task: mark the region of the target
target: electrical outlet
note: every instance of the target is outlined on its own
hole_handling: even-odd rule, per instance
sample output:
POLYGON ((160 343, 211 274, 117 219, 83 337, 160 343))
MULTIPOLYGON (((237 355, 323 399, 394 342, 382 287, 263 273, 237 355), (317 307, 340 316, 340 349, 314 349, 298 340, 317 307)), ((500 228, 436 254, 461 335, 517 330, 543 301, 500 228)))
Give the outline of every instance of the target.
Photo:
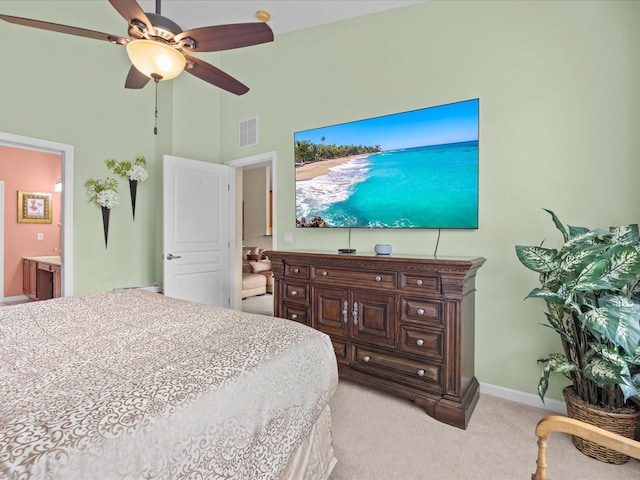
POLYGON ((42 233, 37 233, 37 240, 40 241, 44 240, 44 234, 42 233))
POLYGON ((293 233, 291 232, 284 232, 283 235, 283 239, 284 243, 293 243, 293 233))

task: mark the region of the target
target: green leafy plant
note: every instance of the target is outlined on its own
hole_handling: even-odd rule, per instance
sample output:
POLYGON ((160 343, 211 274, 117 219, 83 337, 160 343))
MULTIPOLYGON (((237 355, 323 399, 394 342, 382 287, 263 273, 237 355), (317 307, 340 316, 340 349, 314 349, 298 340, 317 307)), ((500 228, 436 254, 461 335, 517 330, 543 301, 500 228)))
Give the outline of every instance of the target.
POLYGON ((543 401, 548 388, 550 374, 560 374, 570 379, 577 395, 587 403, 607 409, 620 409, 640 399, 640 240, 638 224, 592 230, 582 227, 564 226, 552 211, 545 210, 550 214, 556 227, 563 235, 564 243, 561 249, 516 245, 516 252, 519 260, 525 267, 540 274, 540 287, 532 290, 526 298, 539 298, 545 300, 547 307, 546 318, 548 325, 560 335, 564 353, 553 353, 537 362, 545 365, 538 386, 538 393, 543 401))
POLYGON ((105 160, 106 166, 116 174, 124 178, 128 178, 129 180, 142 182, 148 179, 149 175, 145 167, 146 163, 144 156, 139 155, 133 163, 129 161, 118 161, 112 158, 105 160))

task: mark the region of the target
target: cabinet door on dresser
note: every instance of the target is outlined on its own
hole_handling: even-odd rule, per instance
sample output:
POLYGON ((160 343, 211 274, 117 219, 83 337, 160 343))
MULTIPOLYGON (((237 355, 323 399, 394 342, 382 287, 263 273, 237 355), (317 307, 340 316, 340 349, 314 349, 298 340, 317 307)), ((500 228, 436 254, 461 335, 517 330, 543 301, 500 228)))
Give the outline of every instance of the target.
POLYGON ((352 335, 354 340, 366 341, 374 343, 378 345, 385 345, 394 346, 396 337, 395 331, 396 319, 397 315, 396 310, 396 296, 392 295, 384 295, 377 293, 353 291, 351 297, 351 318, 353 326, 352 335))
POLYGON ((395 342, 396 296, 386 295, 342 288, 318 287, 313 287, 312 299, 313 311, 312 327, 331 335, 336 335, 362 341, 393 346, 395 342))
POLYGON ((332 336, 337 335, 337 336, 348 337, 350 333, 350 326, 351 314, 348 290, 342 288, 312 287, 312 326, 317 329, 332 336))

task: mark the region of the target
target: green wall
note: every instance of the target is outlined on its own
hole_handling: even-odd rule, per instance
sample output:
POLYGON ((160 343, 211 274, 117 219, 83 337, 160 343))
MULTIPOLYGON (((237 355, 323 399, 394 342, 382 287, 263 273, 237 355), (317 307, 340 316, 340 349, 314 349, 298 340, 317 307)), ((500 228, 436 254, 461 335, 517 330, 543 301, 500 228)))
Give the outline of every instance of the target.
MULTIPOLYGON (((549 246, 561 240, 543 207, 554 210, 564 222, 593 227, 640 221, 637 185, 640 178, 640 88, 640 28, 640 2, 533 2, 431 1, 421 4, 278 36, 274 44, 244 51, 242 55, 224 56, 224 68, 250 80, 251 92, 245 98, 222 98, 222 158, 235 158, 272 150, 277 151, 278 248, 337 250, 347 244, 347 231, 295 230, 292 132, 348 121, 473 98, 480 98, 480 214, 478 231, 442 231, 438 254, 487 257, 477 277, 476 316, 476 373, 480 381, 534 394, 540 370, 535 360, 558 347, 556 336, 543 326, 543 302, 522 301, 538 280, 517 263, 514 244, 537 244, 546 238, 549 246), (260 146, 239 151, 234 137, 237 121, 257 114, 260 119, 260 146), (282 244, 283 232, 294 232, 294 244, 282 244)), ((395 253, 433 253, 438 231, 352 231, 352 246, 361 251, 371 251, 375 243, 392 243, 395 253)), ((550 397, 559 399, 561 379, 554 379, 550 397)))
MULTIPOLYGON (((640 177, 640 130, 640 59, 636 51, 640 41, 640 2, 531 2, 433 1, 278 36, 274 43, 217 54, 199 54, 252 88, 242 98, 222 92, 186 74, 160 86, 159 136, 153 137, 153 86, 131 92, 122 87, 129 64, 123 47, 1 23, 0 34, 10 41, 0 53, 0 131, 74 144, 75 294, 149 282, 161 279, 161 155, 166 153, 217 162, 277 151, 278 248, 312 249, 345 246, 345 231, 294 230, 293 131, 479 97, 480 101, 480 217, 477 231, 442 231, 438 254, 487 257, 477 277, 476 316, 476 374, 480 381, 534 394, 539 370, 535 360, 558 346, 556 337, 541 325, 543 304, 522 299, 536 283, 536 276, 518 265, 514 244, 559 243, 559 237, 543 208, 553 209, 565 222, 592 227, 637 222, 640 216, 635 187, 640 177), (99 209, 87 203, 83 185, 87 177, 107 175, 104 157, 130 158, 143 153, 150 162, 151 179, 140 188, 135 224, 131 219, 124 181, 122 205, 114 209, 108 249, 103 246, 99 209), (237 122, 255 115, 261 120, 258 147, 237 148, 237 122), (294 244, 282 244, 282 232, 294 232, 294 244)), ((126 35, 123 22, 106 1, 0 1, 0 12, 126 35)), ((369 252, 375 243, 393 243, 394 253, 433 253, 437 231, 357 231, 352 232, 352 247, 369 252)), ((555 378, 550 397, 560 399, 560 381, 555 378)))
MULTIPOLYGON (((188 75, 183 75, 173 82, 160 82, 158 90, 159 111, 157 136, 153 134, 155 85, 151 82, 142 90, 125 90, 124 83, 130 64, 124 48, 105 42, 39 30, 0 22, 0 35, 7 40, 0 54, 0 131, 74 145, 74 184, 64 186, 74 190, 74 293, 78 294, 149 283, 162 280, 162 251, 161 158, 164 153, 217 162, 219 145, 219 91, 188 75), (135 223, 132 218, 127 181, 120 178, 120 204, 111 213, 108 249, 104 245, 100 208, 88 202, 84 187, 85 181, 92 177, 104 178, 111 173, 104 164, 104 159, 133 160, 139 153, 147 159, 151 179, 139 185, 135 223), (201 113, 203 120, 196 123, 191 120, 190 111, 201 113), (180 136, 174 136, 174 125, 179 126, 180 136)), ((0 0, 0 13, 32 18, 126 36, 126 23, 107 1, 12 1, 0 0)), ((210 54, 208 60, 216 59, 218 54, 210 54)))

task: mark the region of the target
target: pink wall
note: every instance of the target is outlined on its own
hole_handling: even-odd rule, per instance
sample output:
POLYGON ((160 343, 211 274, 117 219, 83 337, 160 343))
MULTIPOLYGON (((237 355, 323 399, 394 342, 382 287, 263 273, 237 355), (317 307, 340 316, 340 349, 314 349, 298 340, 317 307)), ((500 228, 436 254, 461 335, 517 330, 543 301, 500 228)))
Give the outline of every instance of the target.
POLYGON ((4 146, 0 145, 0 181, 4 181, 4 296, 9 297, 22 295, 22 257, 58 255, 53 249, 61 245, 61 192, 53 192, 55 183, 61 178, 61 159, 59 155, 4 146), (51 224, 18 223, 18 191, 52 193, 52 208, 53 218, 51 224), (41 241, 37 240, 37 233, 42 233, 45 238, 41 241))

